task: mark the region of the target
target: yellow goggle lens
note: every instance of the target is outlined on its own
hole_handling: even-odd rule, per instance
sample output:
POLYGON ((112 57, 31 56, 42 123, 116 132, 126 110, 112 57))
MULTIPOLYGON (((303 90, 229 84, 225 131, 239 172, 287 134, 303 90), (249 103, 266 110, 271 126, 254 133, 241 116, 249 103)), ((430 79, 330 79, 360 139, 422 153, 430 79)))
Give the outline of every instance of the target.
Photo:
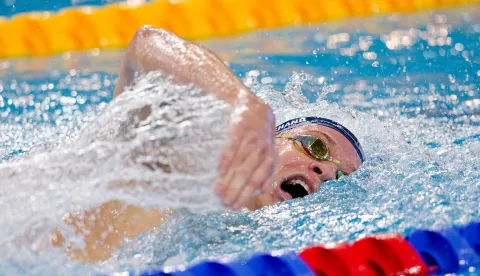
POLYGON ((328 155, 328 150, 326 144, 321 140, 316 138, 310 137, 302 137, 301 141, 306 150, 316 158, 319 159, 328 159, 329 153, 328 155))

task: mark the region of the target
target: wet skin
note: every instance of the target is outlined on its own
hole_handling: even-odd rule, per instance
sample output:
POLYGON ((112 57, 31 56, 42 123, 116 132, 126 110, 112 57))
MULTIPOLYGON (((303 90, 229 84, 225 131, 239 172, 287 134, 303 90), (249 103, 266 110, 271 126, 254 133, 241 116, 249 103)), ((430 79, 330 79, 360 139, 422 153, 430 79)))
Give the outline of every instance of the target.
MULTIPOLYGON (((67 244, 67 254, 73 259, 89 262, 108 259, 111 255, 112 250, 119 247, 123 238, 127 237, 134 238, 143 232, 150 232, 157 226, 161 225, 165 217, 171 211, 148 210, 125 204, 118 201, 112 201, 103 204, 92 210, 69 215, 66 219, 66 223, 75 227, 75 231, 79 234, 86 231, 85 235, 86 245, 83 249, 75 248, 74 244, 67 244), (107 226, 112 227, 106 236, 102 234, 107 226), (91 213, 97 214, 92 221, 91 213)), ((275 142, 278 154, 278 162, 273 176, 273 185, 262 194, 252 197, 245 206, 250 210, 254 210, 292 199, 290 194, 282 190, 281 186, 285 181, 293 178, 300 179, 304 182, 308 190, 308 194, 312 194, 326 181, 336 179, 337 164, 329 161, 318 161, 304 154, 295 147, 292 140, 276 138, 275 142)), ((321 139, 327 144, 330 155, 342 164, 341 169, 345 175, 349 175, 361 166, 360 158, 354 148, 344 136, 335 130, 324 126, 314 125, 307 125, 292 129, 285 133, 290 133, 314 136, 321 139)), ((55 231, 51 237, 53 246, 60 246, 64 244, 65 240, 59 231, 55 231)))
MULTIPOLYGON (((253 210, 304 195, 314 193, 323 182, 335 178, 337 165, 328 161, 317 161, 299 151, 291 140, 274 138, 275 120, 272 109, 256 97, 214 53, 203 47, 181 39, 168 31, 145 27, 139 30, 126 49, 115 90, 115 96, 123 92, 127 86, 131 85, 135 77, 150 72, 161 72, 166 75, 173 76, 175 81, 181 84, 193 84, 197 87, 232 105, 235 115, 229 125, 228 143, 220 159, 219 176, 212 188, 227 208, 238 209, 244 206, 253 210), (288 184, 298 192, 291 190, 287 193, 281 189, 285 181, 294 181, 301 182, 300 189, 298 184, 288 184), (263 191, 263 194, 251 197, 257 191, 263 191), (278 162, 275 169, 275 158, 278 162), (273 185, 269 186, 272 179, 273 185)), ((93 262, 110 258, 112 251, 119 249, 124 238, 135 238, 141 233, 150 232, 163 223, 164 218, 169 215, 169 210, 147 210, 137 206, 132 206, 114 199, 87 210, 66 214, 65 223, 73 227, 77 235, 83 236, 85 244, 81 248, 71 240, 66 240, 59 230, 52 230, 51 241, 52 246, 65 246, 68 257, 85 262, 93 262)), ((359 167, 361 162, 354 148, 342 134, 330 128, 316 125, 307 125, 290 130, 291 133, 316 136, 326 142, 331 156, 341 162, 343 172, 347 175, 359 167)), ((127 181, 126 185, 137 185, 135 181, 131 183, 127 181)))
MULTIPOLYGON (((282 183, 286 183, 289 180, 300 180, 305 184, 308 194, 313 194, 326 181, 336 179, 337 165, 330 161, 319 161, 312 158, 303 153, 294 146, 294 142, 288 139, 276 138, 276 143, 278 154, 278 163, 275 171, 273 175, 273 185, 264 193, 251 198, 246 207, 251 210, 254 210, 280 202, 292 199, 292 195, 282 189, 282 183)), ((340 161, 341 165, 341 170, 347 176, 360 167, 361 161, 352 144, 339 132, 330 128, 323 126, 311 124, 294 128, 284 133, 289 133, 314 136, 325 142, 328 147, 328 151, 333 158, 340 161)))

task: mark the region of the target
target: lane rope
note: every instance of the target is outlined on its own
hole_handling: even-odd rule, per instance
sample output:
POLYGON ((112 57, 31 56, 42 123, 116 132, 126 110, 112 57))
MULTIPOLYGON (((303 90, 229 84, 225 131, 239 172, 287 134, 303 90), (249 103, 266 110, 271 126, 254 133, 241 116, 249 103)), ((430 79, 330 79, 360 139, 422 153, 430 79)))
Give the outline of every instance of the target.
POLYGON ((350 243, 331 243, 324 245, 316 245, 305 248, 299 252, 287 251, 275 251, 267 253, 257 253, 246 260, 225 259, 221 260, 207 260, 188 267, 177 269, 171 267, 147 270, 139 274, 131 274, 127 272, 121 275, 160 276, 201 276, 220 275, 243 276, 279 275, 290 276, 344 276, 409 275, 423 276, 456 273, 475 273, 480 267, 480 222, 472 222, 464 226, 458 226, 433 230, 423 229, 412 230, 406 237, 395 233, 383 233, 365 237, 350 243))
POLYGON ((19 14, 9 19, 0 17, 0 58, 43 56, 72 51, 95 49, 123 49, 141 26, 149 25, 171 31, 187 39, 194 40, 232 35, 257 29, 290 26, 354 17, 368 16, 394 12, 410 12, 480 2, 480 0, 319 0, 315 1, 305 0, 244 0, 181 0, 177 1, 157 0, 152 2, 136 5, 124 3, 114 3, 99 7, 78 7, 65 9, 57 13, 43 12, 35 12, 19 14))

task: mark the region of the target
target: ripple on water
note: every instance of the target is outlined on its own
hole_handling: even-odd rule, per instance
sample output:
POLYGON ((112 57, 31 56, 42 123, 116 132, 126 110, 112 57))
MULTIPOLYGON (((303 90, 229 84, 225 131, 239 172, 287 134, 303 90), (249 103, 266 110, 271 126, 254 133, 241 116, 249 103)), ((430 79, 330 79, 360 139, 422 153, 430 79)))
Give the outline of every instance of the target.
MULTIPOLYGON (((350 177, 325 183, 316 194, 253 212, 212 212, 200 214, 180 208, 155 232, 127 242, 109 261, 94 265, 83 265, 65 260, 62 250, 49 250, 38 257, 28 248, 17 248, 11 243, 0 261, 2 271, 18 272, 30 270, 35 274, 102 271, 107 272, 134 268, 140 270, 153 265, 186 264, 207 258, 228 257, 246 257, 254 252, 278 249, 297 249, 313 244, 334 241, 348 241, 377 232, 394 231, 405 234, 414 228, 459 224, 479 219, 480 155, 480 108, 478 58, 479 9, 467 7, 454 10, 350 20, 316 26, 257 32, 233 38, 204 42, 227 60, 233 71, 263 99, 275 107, 278 122, 297 116, 311 115, 324 116, 337 120, 352 130, 363 144, 367 157, 365 164, 350 177)), ((57 226, 70 231, 58 221, 65 212, 117 196, 132 203, 160 206, 171 202, 161 184, 156 187, 165 194, 136 193, 129 190, 105 190, 105 183, 117 178, 151 179, 164 183, 196 181, 205 187, 213 175, 192 179, 184 175, 175 179, 166 179, 137 167, 124 167, 124 154, 139 144, 144 146, 142 153, 156 145, 148 137, 164 137, 166 131, 158 120, 165 110, 157 109, 151 114, 157 119, 153 126, 133 120, 132 127, 121 122, 132 112, 156 100, 152 97, 122 98, 105 109, 112 95, 116 67, 121 52, 102 52, 97 59, 85 54, 57 57, 47 60, 54 68, 36 78, 27 78, 22 69, 33 60, 7 62, 11 72, 0 80, 0 148, 2 179, 0 184, 10 188, 0 191, 0 203, 9 220, 18 223, 1 231, 0 239, 4 244, 14 231, 34 229, 32 236, 39 235, 37 229, 57 226), (42 183, 30 186, 29 177, 42 183)), ((146 80, 141 90, 152 89, 146 80)), ((221 145, 220 139, 209 146, 221 145)))

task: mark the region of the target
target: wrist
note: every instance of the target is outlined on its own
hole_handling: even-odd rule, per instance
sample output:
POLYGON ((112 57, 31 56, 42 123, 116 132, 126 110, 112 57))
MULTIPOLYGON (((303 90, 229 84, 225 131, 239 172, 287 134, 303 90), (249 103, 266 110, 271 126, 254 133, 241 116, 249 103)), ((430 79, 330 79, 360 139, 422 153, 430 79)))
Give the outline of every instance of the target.
POLYGON ((232 104, 234 111, 232 114, 232 119, 235 119, 231 122, 236 122, 235 118, 239 119, 245 116, 250 117, 254 120, 266 120, 274 124, 275 122, 275 117, 272 108, 267 104, 257 97, 245 87, 244 89, 237 91, 235 100, 232 104))
POLYGON ((252 93, 247 87, 243 86, 236 91, 235 96, 233 100, 232 105, 235 107, 249 106, 256 105, 263 105, 263 102, 252 93))

